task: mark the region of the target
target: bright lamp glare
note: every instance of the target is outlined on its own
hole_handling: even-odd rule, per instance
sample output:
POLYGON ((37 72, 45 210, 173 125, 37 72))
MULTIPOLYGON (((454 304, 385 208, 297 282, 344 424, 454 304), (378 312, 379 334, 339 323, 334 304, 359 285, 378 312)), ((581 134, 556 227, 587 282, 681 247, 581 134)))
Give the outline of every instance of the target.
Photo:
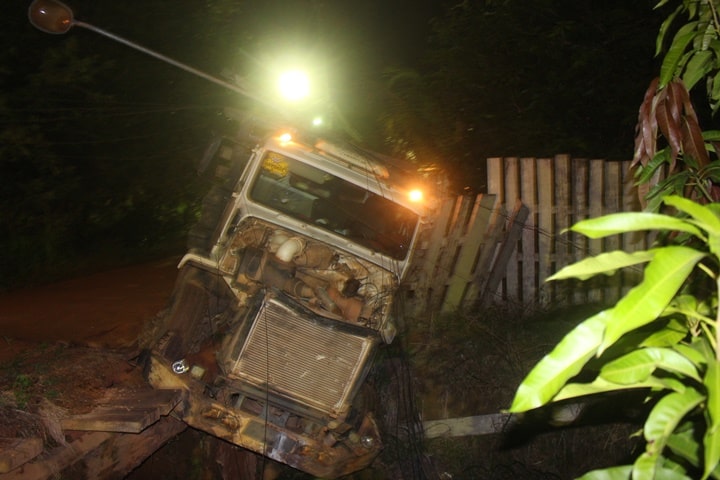
POLYGON ((308 77, 304 72, 297 70, 292 70, 283 73, 280 77, 278 85, 280 92, 284 98, 293 101, 300 100, 308 96, 310 90, 308 77))
POLYGON ((312 123, 313 126, 318 127, 322 126, 324 123, 324 121, 322 117, 318 116, 313 118, 312 123))
POLYGON ((422 191, 418 189, 413 189, 415 190, 411 190, 408 194, 409 200, 413 202, 418 202, 422 201, 423 197, 423 193, 422 191))

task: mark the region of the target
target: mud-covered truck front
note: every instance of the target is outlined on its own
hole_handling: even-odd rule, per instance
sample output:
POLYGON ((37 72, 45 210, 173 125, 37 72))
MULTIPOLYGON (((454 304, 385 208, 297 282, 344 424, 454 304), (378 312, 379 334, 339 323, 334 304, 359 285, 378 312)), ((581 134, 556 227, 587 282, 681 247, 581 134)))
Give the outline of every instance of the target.
POLYGON ((427 184, 385 157, 351 145, 315 139, 305 141, 278 131, 250 150, 231 138, 216 142, 210 155, 224 162, 226 182, 209 193, 199 225, 192 231, 190 251, 181 259, 178 281, 169 307, 149 335, 147 379, 156 389, 179 388, 185 391, 184 400, 175 413, 193 427, 316 476, 331 479, 367 467, 383 446, 373 414, 362 405, 359 394, 379 346, 393 341, 397 328, 392 306, 400 283, 408 269, 421 229, 429 214, 427 184))

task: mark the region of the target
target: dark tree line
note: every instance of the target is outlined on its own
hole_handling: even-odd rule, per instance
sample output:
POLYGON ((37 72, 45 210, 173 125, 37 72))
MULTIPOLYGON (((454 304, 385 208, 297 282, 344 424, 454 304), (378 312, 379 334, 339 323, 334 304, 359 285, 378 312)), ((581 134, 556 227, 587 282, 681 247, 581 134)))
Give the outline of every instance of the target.
POLYGON ((388 137, 399 151, 410 148, 424 161, 443 163, 458 181, 457 186, 484 187, 484 159, 491 156, 549 156, 560 153, 610 159, 628 159, 632 158, 634 126, 643 94, 656 70, 655 40, 662 16, 652 8, 656 2, 647 0, 632 2, 617 0, 598 2, 584 0, 466 1, 457 3, 432 21, 433 28, 424 62, 414 71, 398 70, 387 72, 389 109, 385 112, 385 126, 388 137))
MULTIPOLYGON (((195 166, 213 132, 223 127, 222 108, 229 103, 227 94, 202 81, 79 27, 62 37, 38 32, 27 22, 25 3, 5 12, 0 36, 10 48, 1 51, 3 69, 0 73, 0 179, 0 289, 9 288, 56 270, 60 274, 80 268, 82 259, 99 255, 111 264, 123 262, 142 252, 149 254, 182 244, 188 225, 194 221, 206 183, 196 175, 195 166)), ((235 12, 234 2, 208 2, 204 5, 159 1, 144 2, 140 12, 115 2, 73 2, 77 17, 190 63, 202 60, 203 68, 214 69, 224 54, 214 43, 220 36, 203 35, 196 28, 205 28, 219 34, 228 13, 235 12), (188 17, 206 20, 188 22, 188 17)), ((238 40, 226 31, 223 38, 238 40)))
MULTIPOLYGON (((149 0, 138 6, 120 2, 77 0, 71 2, 77 17, 215 75, 259 85, 267 48, 307 43, 315 58, 322 58, 335 104, 370 146, 404 155, 420 163, 438 163, 458 179, 456 187, 483 188, 482 167, 487 156, 572 154, 608 158, 630 158, 636 110, 653 70, 654 39, 659 22, 650 2, 545 0, 449 2, 444 10, 433 2, 378 2, 358 6, 351 2, 258 2, 230 0, 185 1, 149 0), (426 29, 421 13, 440 12, 426 29)), ((208 181, 196 175, 195 165, 213 133, 236 128, 222 113, 225 106, 243 111, 252 107, 247 100, 79 27, 60 37, 37 32, 26 20, 27 2, 15 2, 1 16, 0 38, 6 47, 0 51, 0 269, 0 290, 15 287, 53 271, 64 273, 77 267, 79 259, 105 254, 115 261, 179 245, 196 217, 208 181)))

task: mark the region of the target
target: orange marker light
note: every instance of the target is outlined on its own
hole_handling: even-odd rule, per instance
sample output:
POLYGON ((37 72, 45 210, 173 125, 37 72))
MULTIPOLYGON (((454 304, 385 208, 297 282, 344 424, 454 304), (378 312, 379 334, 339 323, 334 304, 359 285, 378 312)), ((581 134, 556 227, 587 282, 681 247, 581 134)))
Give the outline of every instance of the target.
POLYGON ((411 202, 419 202, 423 200, 423 193, 421 190, 417 189, 413 189, 408 193, 408 197, 411 202))

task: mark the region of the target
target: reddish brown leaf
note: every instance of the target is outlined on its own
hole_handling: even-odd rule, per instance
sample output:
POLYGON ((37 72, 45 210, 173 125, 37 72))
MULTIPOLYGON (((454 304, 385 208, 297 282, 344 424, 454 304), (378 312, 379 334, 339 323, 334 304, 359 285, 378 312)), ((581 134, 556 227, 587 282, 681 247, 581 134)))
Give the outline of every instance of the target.
POLYGON ((669 96, 673 99, 670 105, 670 114, 677 125, 680 126, 682 117, 682 111, 687 93, 683 84, 676 81, 673 81, 667 87, 669 92, 669 96))
POLYGON ((700 168, 704 167, 710 162, 708 153, 705 146, 704 140, 702 136, 702 132, 696 118, 688 116, 684 118, 683 129, 683 150, 684 154, 691 157, 697 161, 700 168))
POLYGON ((695 123, 698 123, 698 118, 691 100, 689 93, 685 87, 684 83, 679 79, 672 82, 677 91, 680 98, 681 103, 683 106, 683 113, 685 117, 689 117, 694 119, 695 123))
POLYGON ((651 160, 655 153, 657 132, 653 109, 659 78, 654 78, 645 93, 643 101, 640 106, 638 116, 638 122, 636 126, 635 148, 632 166, 639 164, 646 165, 651 160))
POLYGON ((677 110, 673 104, 675 99, 670 90, 658 104, 656 110, 656 116, 659 128, 662 134, 667 140, 671 150, 671 161, 675 160, 682 147, 682 125, 669 113, 673 110, 677 110))

